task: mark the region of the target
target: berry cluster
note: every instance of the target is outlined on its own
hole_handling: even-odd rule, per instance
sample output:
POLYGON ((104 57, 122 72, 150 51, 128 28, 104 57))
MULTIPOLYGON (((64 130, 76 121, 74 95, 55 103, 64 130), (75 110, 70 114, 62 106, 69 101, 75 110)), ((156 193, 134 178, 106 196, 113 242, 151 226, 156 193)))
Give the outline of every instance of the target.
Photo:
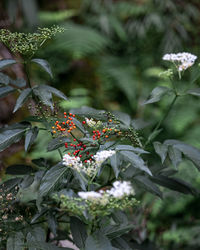
MULTIPOLYGON (((87 151, 87 145, 82 143, 83 142, 78 142, 76 145, 77 140, 75 138, 73 139, 74 143, 68 144, 69 143, 65 143, 65 148, 67 149, 74 148, 74 152, 73 150, 71 153, 69 152, 68 151, 68 155, 74 155, 76 157, 83 158, 81 157, 85 158, 84 162, 86 163, 89 161, 87 160, 92 161, 92 158, 90 158, 94 155, 89 153, 91 152, 87 151)), ((92 145, 89 146, 96 146, 92 144, 92 145)))
POLYGON ((67 131, 69 133, 73 132, 71 131, 75 129, 76 129, 76 125, 74 124, 73 119, 75 116, 75 115, 71 113, 69 113, 68 117, 66 112, 65 111, 64 114, 64 119, 65 117, 66 121, 59 122, 58 119, 55 123, 55 126, 52 126, 52 133, 55 134, 58 132, 63 132, 67 131))

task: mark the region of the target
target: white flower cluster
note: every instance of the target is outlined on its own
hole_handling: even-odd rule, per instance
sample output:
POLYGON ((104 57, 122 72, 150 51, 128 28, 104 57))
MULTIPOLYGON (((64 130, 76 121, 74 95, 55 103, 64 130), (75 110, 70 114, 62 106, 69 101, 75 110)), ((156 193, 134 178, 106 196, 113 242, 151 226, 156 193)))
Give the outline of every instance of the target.
POLYGON ((92 128, 101 126, 102 124, 102 122, 100 121, 96 121, 98 122, 94 121, 94 119, 93 118, 89 119, 86 117, 85 119, 88 126, 92 128))
POLYGON ((111 150, 103 150, 105 151, 97 152, 92 158, 95 160, 93 161, 86 161, 88 162, 83 164, 83 163, 80 158, 81 157, 73 157, 67 154, 66 153, 63 157, 63 165, 65 165, 74 169, 78 172, 83 172, 87 175, 91 177, 95 175, 97 172, 102 163, 108 158, 115 154, 115 151, 111 150))
POLYGON ((113 184, 113 188, 109 189, 111 190, 97 192, 93 191, 87 192, 79 192, 78 195, 83 199, 96 201, 100 202, 102 201, 105 203, 106 198, 108 203, 110 197, 111 198, 121 199, 126 196, 134 195, 135 193, 133 188, 132 187, 130 182, 126 181, 115 181, 113 184))
POLYGON ((125 181, 121 182, 119 181, 115 181, 113 184, 113 188, 111 188, 111 189, 107 191, 107 193, 115 197, 116 198, 123 198, 124 196, 128 196, 132 194, 133 196, 134 192, 134 191, 132 187, 130 182, 125 181))
POLYGON ((167 54, 166 53, 163 57, 163 60, 170 61, 174 63, 175 63, 178 68, 178 71, 182 71, 187 69, 188 68, 192 66, 197 58, 198 57, 190 53, 184 52, 182 53, 173 54, 175 53, 167 54))
POLYGON ((102 150, 104 151, 97 152, 93 157, 93 158, 95 161, 97 165, 101 165, 104 161, 116 153, 116 151, 112 150, 102 150))

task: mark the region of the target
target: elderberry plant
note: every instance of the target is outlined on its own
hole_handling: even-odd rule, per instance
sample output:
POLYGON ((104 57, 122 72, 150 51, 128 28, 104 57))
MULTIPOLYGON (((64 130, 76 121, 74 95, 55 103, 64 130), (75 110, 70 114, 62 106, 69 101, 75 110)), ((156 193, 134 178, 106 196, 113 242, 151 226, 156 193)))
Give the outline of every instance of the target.
POLYGON ((178 98, 188 95, 199 96, 200 89, 196 88, 186 90, 178 89, 174 80, 178 77, 180 81, 184 72, 195 63, 196 57, 188 53, 171 54, 165 55, 163 59, 172 62, 175 68, 171 67, 161 75, 171 79, 172 87, 157 86, 143 105, 154 103, 159 101, 167 94, 172 97, 172 101, 162 118, 152 130, 148 138, 144 138, 141 131, 136 131, 133 121, 129 115, 119 112, 110 112, 86 107, 64 111, 60 110, 55 97, 68 100, 62 92, 50 86, 43 84, 33 85, 29 72, 31 63, 36 63, 52 77, 52 72, 49 63, 43 59, 33 58, 36 52, 45 42, 63 29, 59 27, 44 28, 33 34, 13 33, 7 30, 1 30, 0 39, 15 55, 16 59, 4 59, 0 61, 1 70, 13 64, 19 63, 23 64, 27 79, 12 79, 4 73, 0 73, 0 98, 14 92, 20 92, 13 111, 14 112, 29 102, 28 107, 31 115, 20 122, 0 128, 0 151, 4 150, 13 144, 24 138, 24 149, 28 152, 42 129, 52 136, 47 146, 47 151, 54 153, 58 150, 61 160, 54 165, 44 158, 35 159, 28 165, 17 164, 7 167, 6 171, 7 179, 3 179, 0 189, 0 202, 1 206, 0 219, 0 231, 1 249, 56 249, 62 249, 59 245, 61 240, 68 240, 83 250, 91 250, 134 249, 136 244, 128 233, 134 230, 134 226, 128 216, 130 212, 134 215, 135 210, 139 208, 141 190, 146 190, 162 198, 161 186, 183 193, 195 195, 199 192, 187 182, 176 177, 172 177, 173 171, 166 171, 173 166, 177 168, 184 158, 188 159, 200 170, 200 150, 183 142, 176 140, 166 140, 162 143, 155 140, 161 132, 161 127, 178 98), (157 162, 157 167, 150 165, 151 159, 157 153, 160 157, 162 162, 157 162))

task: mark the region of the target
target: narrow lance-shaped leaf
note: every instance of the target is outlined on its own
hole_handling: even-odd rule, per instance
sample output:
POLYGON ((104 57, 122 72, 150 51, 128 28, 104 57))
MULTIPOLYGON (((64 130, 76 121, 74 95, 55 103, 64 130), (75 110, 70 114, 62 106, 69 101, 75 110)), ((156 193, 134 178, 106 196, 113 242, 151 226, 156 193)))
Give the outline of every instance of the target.
POLYGON ((172 91, 170 90, 172 89, 163 86, 159 86, 155 88, 154 88, 150 95, 148 99, 141 104, 144 105, 157 102, 160 101, 163 96, 172 91))
POLYGON ((6 169, 6 174, 15 175, 21 175, 30 174, 33 170, 31 166, 19 164, 15 164, 15 165, 8 166, 6 169))
POLYGON ((102 234, 103 233, 99 231, 99 232, 94 233, 94 234, 89 236, 86 241, 85 244, 85 250, 104 250, 102 249, 108 250, 112 250, 112 246, 110 242, 107 237, 102 234))
POLYGON ((25 139, 25 151, 28 151, 30 147, 34 142, 37 137, 39 130, 39 128, 37 127, 33 127, 35 128, 31 128, 27 133, 25 139))
POLYGON ((159 176, 151 177, 152 181, 162 186, 169 188, 169 189, 173 190, 186 194, 197 194, 197 190, 188 183, 178 178, 173 177, 169 177, 162 175, 157 175, 159 176))
POLYGON ((44 89, 50 93, 51 93, 65 100, 69 100, 68 99, 64 94, 64 93, 53 87, 46 85, 41 85, 40 87, 44 89))
POLYGON ((46 60, 42 59, 32 59, 31 61, 37 64, 45 70, 51 77, 52 79, 53 77, 53 76, 50 65, 49 64, 46 60))
POLYGON ((14 108, 13 113, 15 113, 26 101, 31 94, 32 90, 31 88, 26 88, 26 89, 22 91, 16 102, 16 104, 14 108))
POLYGON ((197 89, 192 89, 187 91, 188 94, 200 97, 200 88, 195 88, 197 89))
POLYGON ((8 147, 12 144, 17 142, 21 139, 25 132, 25 129, 15 129, 11 130, 7 130, 3 131, 0 135, 0 152, 2 151, 8 147))
POLYGON ((126 158, 124 159, 132 163, 132 166, 141 170, 144 171, 150 175, 152 175, 151 171, 149 169, 145 164, 142 158, 137 155, 133 152, 129 151, 120 151, 120 155, 121 154, 126 158))
POLYGON ((73 239, 73 240, 77 246, 81 249, 83 249, 85 245, 86 237, 87 239, 87 234, 85 225, 82 221, 75 217, 71 217, 70 220, 70 227, 73 239))
POLYGON ((0 98, 2 98, 15 91, 16 91, 16 89, 10 86, 6 86, 4 87, 0 87, 0 98))
POLYGON ((153 144, 156 152, 160 157, 163 164, 165 160, 167 155, 168 147, 168 146, 159 142, 154 142, 153 144))
POLYGON ((12 59, 2 59, 4 60, 0 60, 0 70, 4 69, 4 68, 16 63, 17 63, 17 61, 12 59))

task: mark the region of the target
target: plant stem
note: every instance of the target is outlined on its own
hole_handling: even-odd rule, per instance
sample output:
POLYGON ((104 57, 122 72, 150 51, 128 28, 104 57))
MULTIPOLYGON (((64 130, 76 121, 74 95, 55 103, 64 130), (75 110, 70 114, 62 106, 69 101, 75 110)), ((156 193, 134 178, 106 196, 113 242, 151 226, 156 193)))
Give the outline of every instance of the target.
MULTIPOLYGON (((151 135, 157 131, 158 131, 160 127, 167 117, 175 103, 178 97, 178 94, 176 93, 171 103, 166 111, 166 112, 159 122, 158 123, 152 132, 151 135)), ((144 149, 152 140, 150 136, 149 138, 146 143, 145 142, 144 149)))

